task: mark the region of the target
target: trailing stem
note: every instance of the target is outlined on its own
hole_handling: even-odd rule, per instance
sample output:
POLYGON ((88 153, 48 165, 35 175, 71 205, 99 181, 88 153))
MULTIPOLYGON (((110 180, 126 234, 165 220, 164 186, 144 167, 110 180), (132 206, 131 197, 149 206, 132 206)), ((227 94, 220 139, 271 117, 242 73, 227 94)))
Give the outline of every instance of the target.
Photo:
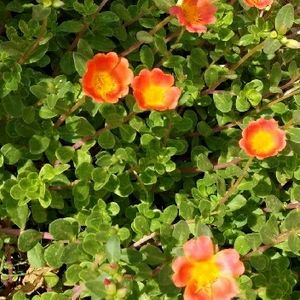
POLYGON ((249 168, 254 158, 252 157, 250 157, 247 162, 243 169, 241 174, 237 180, 233 183, 229 190, 228 190, 220 201, 220 204, 224 204, 229 198, 237 189, 239 185, 246 175, 247 175, 248 171, 249 168))

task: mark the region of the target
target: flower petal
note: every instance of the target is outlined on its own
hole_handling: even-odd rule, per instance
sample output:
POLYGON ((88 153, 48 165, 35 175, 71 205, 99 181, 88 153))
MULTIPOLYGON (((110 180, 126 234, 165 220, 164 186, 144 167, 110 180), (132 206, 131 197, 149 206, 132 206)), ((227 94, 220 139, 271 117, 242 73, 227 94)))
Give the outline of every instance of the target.
POLYGON ((133 93, 138 105, 142 109, 151 109, 155 110, 162 111, 175 108, 178 102, 181 93, 179 88, 171 86, 174 84, 174 77, 170 74, 165 73, 161 70, 157 68, 150 71, 146 69, 141 70, 138 76, 134 78, 132 83, 133 93))
POLYGON ((187 241, 183 247, 185 255, 195 260, 204 260, 208 259, 213 255, 214 251, 214 249, 212 241, 209 236, 201 236, 196 239, 191 240, 187 241))
POLYGON ((244 273, 245 269, 243 264, 240 260, 240 257, 238 252, 234 249, 224 249, 219 252, 215 255, 216 261, 220 268, 222 273, 226 273, 229 275, 236 277, 244 273))
MULTIPOLYGON (((185 289, 184 295, 183 296, 184 300, 211 300, 211 298, 209 294, 203 290, 199 290, 195 284, 189 284, 185 289)), ((215 300, 214 298, 213 300, 215 300)))
POLYGON ((87 66, 95 69, 99 72, 104 71, 109 72, 107 71, 111 71, 119 62, 119 58, 118 55, 114 52, 110 52, 106 54, 104 53, 99 53, 95 55, 92 59, 87 62, 87 66))
POLYGON ((250 7, 255 7, 259 9, 263 9, 267 7, 268 6, 272 5, 273 1, 274 0, 244 0, 245 4, 250 7))
POLYGON ((230 277, 220 277, 217 281, 213 283, 212 288, 212 299, 215 300, 230 300, 238 295, 238 288, 236 283, 234 279, 230 277))
POLYGON ((162 70, 158 68, 154 68, 151 72, 151 82, 156 85, 162 85, 160 86, 171 87, 173 84, 174 86, 174 78, 171 74, 167 74, 162 71, 162 70))
POLYGON ((250 122, 247 127, 243 130, 242 134, 242 138, 239 142, 240 147, 250 156, 254 156, 259 159, 263 159, 268 157, 277 155, 278 152, 284 149, 286 145, 286 141, 285 132, 279 128, 278 123, 274 119, 268 120, 262 118, 258 120, 250 122))
POLYGON ((133 78, 133 73, 130 69, 127 59, 120 57, 114 52, 106 53, 97 53, 92 59, 87 62, 87 68, 82 80, 82 88, 84 93, 98 102, 104 102, 115 103, 119 101, 119 98, 123 97, 128 94, 130 84, 133 78))
POLYGON ((166 94, 166 104, 168 107, 168 109, 174 109, 178 105, 178 101, 179 99, 181 94, 181 90, 177 87, 171 87, 166 94))
POLYGON ((178 6, 174 6, 170 8, 169 13, 176 16, 180 24, 186 27, 186 30, 190 32, 196 32, 201 33, 207 31, 206 25, 215 23, 216 19, 215 16, 216 8, 211 0, 183 0, 178 6))
POLYGON ((184 257, 178 257, 173 261, 172 266, 173 271, 175 272, 172 277, 172 280, 175 286, 179 287, 183 287, 186 286, 187 283, 190 278, 191 268, 192 266, 190 262, 184 257))

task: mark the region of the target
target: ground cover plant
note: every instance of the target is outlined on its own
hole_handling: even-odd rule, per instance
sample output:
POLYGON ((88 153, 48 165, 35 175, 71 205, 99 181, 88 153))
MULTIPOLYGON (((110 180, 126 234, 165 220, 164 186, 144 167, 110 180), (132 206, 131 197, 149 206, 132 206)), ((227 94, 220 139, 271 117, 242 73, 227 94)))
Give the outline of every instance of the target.
POLYGON ((300 127, 300 1, 266 0, 215 1, 207 0, 122 0, 82 1, 64 0, 1 1, 0 6, 0 258, 0 294, 3 298, 44 300, 85 299, 132 300, 163 299, 205 300, 256 299, 299 300, 300 296, 299 276, 300 268, 300 127))

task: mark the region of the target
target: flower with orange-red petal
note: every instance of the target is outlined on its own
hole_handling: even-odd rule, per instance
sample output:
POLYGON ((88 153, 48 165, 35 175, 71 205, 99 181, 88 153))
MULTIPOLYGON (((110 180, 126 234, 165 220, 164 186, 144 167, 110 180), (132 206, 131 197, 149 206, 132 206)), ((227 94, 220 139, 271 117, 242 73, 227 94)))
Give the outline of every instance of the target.
POLYGON ((116 103, 121 98, 127 95, 129 90, 129 85, 133 79, 133 73, 129 66, 128 60, 122 57, 120 57, 114 52, 110 52, 108 53, 97 53, 92 59, 87 62, 87 69, 82 79, 82 88, 84 93, 94 99, 95 101, 100 102, 116 103))
POLYGON ((274 0, 244 0, 244 2, 247 6, 251 7, 255 7, 259 9, 264 9, 268 6, 272 5, 273 1, 274 0))
POLYGON ((184 0, 178 5, 174 6, 170 8, 169 13, 176 16, 179 20, 180 24, 186 27, 187 31, 192 32, 196 32, 200 33, 208 31, 206 25, 215 23, 216 20, 215 15, 217 9, 216 8, 211 0, 184 0))
POLYGON ((175 259, 172 264, 172 268, 174 272, 172 279, 176 287, 185 287, 184 296, 183 295, 184 300, 230 300, 238 295, 238 287, 235 278, 244 273, 244 266, 240 259, 238 252, 233 249, 225 249, 215 253, 212 240, 207 236, 201 236, 196 239, 193 239, 186 242, 183 247, 184 255, 175 259))
POLYGON ((161 69, 157 68, 150 70, 145 69, 141 70, 138 76, 135 77, 132 83, 133 93, 139 107, 146 110, 151 109, 155 110, 162 111, 170 109, 174 109, 177 105, 181 92, 179 88, 174 86, 174 77, 170 74, 164 73, 161 69))
POLYGON ((248 156, 255 157, 259 159, 263 159, 269 157, 277 155, 279 151, 281 151, 285 148, 286 144, 286 136, 285 131, 281 130, 278 125, 277 121, 273 119, 268 120, 263 118, 258 119, 260 120, 250 122, 247 127, 243 130, 241 139, 239 142, 240 147, 245 151, 248 156))

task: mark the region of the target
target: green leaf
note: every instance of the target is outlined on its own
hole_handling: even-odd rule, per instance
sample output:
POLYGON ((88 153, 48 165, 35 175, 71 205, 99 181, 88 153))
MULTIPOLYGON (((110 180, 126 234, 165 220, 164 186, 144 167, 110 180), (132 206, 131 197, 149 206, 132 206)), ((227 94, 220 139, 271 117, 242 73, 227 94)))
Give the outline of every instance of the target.
POLYGON ((276 213, 283 209, 283 203, 275 196, 273 195, 269 195, 265 197, 266 206, 272 213, 276 213))
POLYGON ((128 143, 132 143, 135 140, 136 136, 136 132, 130 125, 124 124, 119 128, 121 137, 124 141, 128 143))
POLYGON ((60 243, 56 242, 55 242, 45 249, 44 258, 47 263, 50 267, 57 268, 61 267, 63 263, 62 258, 64 250, 64 245, 60 243))
POLYGON ((169 10, 171 6, 175 5, 175 1, 171 0, 153 0, 158 9, 162 10, 163 11, 168 12, 168 10, 169 10))
POLYGON ((26 300, 27 298, 25 294, 21 291, 17 291, 17 292, 13 294, 12 300, 26 300))
POLYGON ((128 197, 133 191, 134 190, 128 173, 124 173, 120 175, 119 174, 118 179, 120 183, 117 188, 116 188, 114 192, 121 197, 128 197))
POLYGON ((41 233, 37 231, 32 229, 28 229, 28 230, 23 231, 20 235, 18 239, 18 247, 20 251, 25 252, 29 251, 30 250, 35 247, 36 244, 41 240, 42 236, 42 234, 41 233))
POLYGON ((148 68, 151 69, 153 65, 154 61, 154 56, 152 50, 149 46, 145 45, 143 45, 140 50, 140 59, 143 64, 148 68))
POLYGON ((300 211, 296 210, 294 210, 290 212, 286 217, 283 224, 287 230, 294 230, 292 229, 299 230, 300 228, 300 211))
POLYGON ((207 67, 208 65, 208 61, 206 52, 203 49, 199 48, 193 48, 191 51, 191 56, 190 56, 192 63, 197 65, 198 66, 203 67, 207 67))
POLYGON ((67 281, 68 285, 76 285, 74 284, 80 281, 80 279, 79 274, 82 269, 79 265, 75 264, 69 266, 65 273, 65 274, 67 281))
POLYGON ((1 151, 5 159, 8 164, 13 165, 17 163, 22 157, 22 153, 18 146, 15 145, 10 143, 6 143, 8 144, 3 145, 1 149, 1 151))
POLYGON ((14 117, 18 117, 22 116, 23 111, 24 107, 23 103, 19 97, 13 97, 10 95, 9 95, 3 99, 2 102, 4 108, 7 113, 14 117))
POLYGON ((69 221, 62 219, 57 219, 49 224, 49 231, 53 238, 57 240, 71 240, 75 236, 72 225, 69 221))
POLYGON ((94 188, 96 191, 101 189, 108 181, 110 177, 110 174, 103 168, 95 168, 92 173, 92 178, 94 182, 94 188))
POLYGON ((234 243, 234 248, 242 255, 246 255, 251 249, 251 248, 247 239, 245 236, 238 236, 234 243))
POLYGON ((277 235, 278 237, 279 231, 278 226, 276 218, 272 215, 266 223, 261 228, 259 234, 260 232, 261 241, 265 244, 267 245, 272 244, 276 241, 277 235))
MULTIPOLYGON (((100 298, 95 298, 96 299, 105 299, 106 295, 106 290, 103 283, 103 279, 101 280, 102 279, 98 280, 92 280, 85 282, 85 285, 89 292, 98 297, 100 298)), ((94 299, 94 297, 92 298, 94 299)))
POLYGON ((204 75, 205 82, 208 87, 210 87, 217 81, 219 77, 218 68, 215 66, 211 66, 205 70, 204 75))
POLYGON ((174 227, 172 235, 178 242, 179 245, 181 245, 185 243, 188 239, 190 234, 190 231, 188 225, 185 221, 180 221, 174 225, 174 227))
POLYGON ((295 13, 294 10, 294 8, 292 4, 286 4, 286 5, 280 8, 276 16, 275 21, 275 27, 277 31, 280 35, 285 35, 288 30, 293 26, 295 13))
POLYGON ((105 149, 110 149, 114 148, 115 144, 115 136, 110 132, 112 131, 104 131, 104 132, 100 134, 98 138, 98 142, 101 147, 105 149))
POLYGON ((32 154, 39 154, 45 152, 49 146, 50 142, 50 140, 49 138, 45 136, 34 135, 30 138, 29 143, 29 149, 32 154))
POLYGON ((82 28, 82 23, 78 21, 74 20, 69 20, 61 23, 57 28, 58 31, 61 32, 75 33, 80 31, 82 28))
POLYGON ((12 222, 18 226, 19 228, 24 229, 29 215, 29 210, 27 205, 18 206, 14 203, 12 203, 12 206, 9 206, 6 208, 12 222))
POLYGON ((198 169, 202 171, 211 171, 213 169, 213 165, 205 154, 201 153, 194 157, 194 159, 195 161, 198 169))
POLYGON ((118 236, 111 236, 107 242, 105 246, 106 251, 106 255, 110 263, 114 263, 119 261, 120 260, 121 252, 120 241, 118 236))
POLYGON ((161 222, 168 224, 172 224, 176 217, 178 213, 178 211, 177 206, 173 205, 171 205, 164 209, 164 210, 160 217, 161 222))
POLYGON ((80 53, 76 52, 73 52, 73 57, 75 68, 78 74, 81 76, 85 73, 86 69, 86 65, 88 58, 80 53))
POLYGON ((74 148, 69 146, 63 146, 58 148, 57 149, 55 153, 55 154, 60 162, 65 163, 69 162, 72 159, 75 152, 74 148))
POLYGON ((234 211, 239 209, 246 205, 247 201, 245 197, 241 195, 238 195, 234 197, 227 205, 227 206, 229 209, 229 211, 234 211))
POLYGON ((36 268, 40 268, 45 266, 44 254, 44 250, 43 246, 39 243, 32 248, 32 249, 27 252, 27 255, 28 261, 31 267, 36 268))
POLYGON ((300 128, 289 128, 287 131, 288 134, 291 141, 298 144, 299 142, 300 144, 300 128))
POLYGON ((293 232, 291 232, 290 234, 289 232, 288 239, 288 245, 291 251, 295 253, 295 254, 299 254, 300 248, 300 239, 297 233, 293 232))
POLYGON ((38 21, 42 20, 46 18, 50 15, 51 11, 51 8, 42 6, 43 5, 34 5, 32 8, 32 16, 33 20, 38 20, 38 21))
POLYGON ((146 31, 139 31, 138 33, 137 31, 136 37, 138 41, 145 43, 151 43, 153 40, 153 36, 146 31))
POLYGON ((231 93, 223 92, 225 93, 214 94, 213 97, 214 102, 217 109, 222 112, 225 113, 227 113, 231 111, 233 103, 232 100, 232 96, 229 94, 231 93))
POLYGON ((152 245, 146 245, 141 248, 140 251, 141 252, 146 263, 152 266, 156 266, 164 262, 166 258, 162 251, 159 248, 152 245))
POLYGON ((273 39, 269 38, 265 40, 264 47, 263 49, 264 53, 269 54, 270 54, 270 55, 275 53, 282 45, 277 39, 273 39))
POLYGON ((131 226, 132 226, 132 229, 136 232, 144 235, 149 233, 150 229, 148 221, 144 216, 139 216, 141 215, 137 216, 136 216, 131 226))

